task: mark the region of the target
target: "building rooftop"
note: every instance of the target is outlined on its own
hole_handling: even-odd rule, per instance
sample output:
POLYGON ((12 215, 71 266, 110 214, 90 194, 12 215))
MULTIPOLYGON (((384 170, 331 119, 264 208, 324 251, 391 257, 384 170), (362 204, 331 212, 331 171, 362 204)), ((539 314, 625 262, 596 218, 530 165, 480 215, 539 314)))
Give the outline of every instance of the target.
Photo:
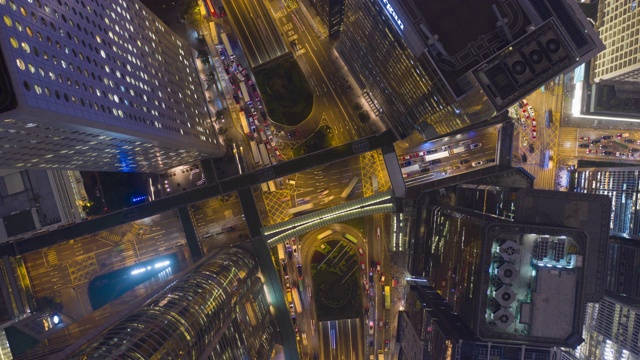
POLYGON ((441 1, 429 2, 410 0, 427 23, 422 24, 430 34, 427 34, 423 28, 423 35, 438 42, 438 52, 432 46, 430 54, 435 64, 455 95, 459 97, 465 93, 458 82, 459 78, 513 41, 509 39, 516 39, 526 34, 526 29, 531 23, 516 1, 511 0, 503 1, 492 0, 484 1, 465 0, 453 2, 441 1), (460 31, 462 24, 473 31, 460 31), (509 36, 503 35, 507 29, 509 36), (498 22, 502 20, 499 27, 498 22))

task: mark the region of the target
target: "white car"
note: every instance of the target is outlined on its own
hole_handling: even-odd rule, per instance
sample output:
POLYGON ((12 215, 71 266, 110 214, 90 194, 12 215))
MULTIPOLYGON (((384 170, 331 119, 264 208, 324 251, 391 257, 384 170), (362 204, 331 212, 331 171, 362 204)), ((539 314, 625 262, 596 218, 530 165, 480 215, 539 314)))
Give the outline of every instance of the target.
POLYGON ((483 165, 483 161, 475 161, 477 162, 473 162, 472 165, 474 167, 480 166, 483 165))
POLYGON ((531 117, 535 117, 535 112, 532 106, 530 104, 527 108, 528 112, 531 117))
POLYGON ((474 149, 479 148, 482 146, 481 143, 475 143, 470 145, 470 149, 474 149))
POLYGON ((373 321, 369 321, 369 334, 373 335, 374 333, 374 328, 375 326, 373 321))

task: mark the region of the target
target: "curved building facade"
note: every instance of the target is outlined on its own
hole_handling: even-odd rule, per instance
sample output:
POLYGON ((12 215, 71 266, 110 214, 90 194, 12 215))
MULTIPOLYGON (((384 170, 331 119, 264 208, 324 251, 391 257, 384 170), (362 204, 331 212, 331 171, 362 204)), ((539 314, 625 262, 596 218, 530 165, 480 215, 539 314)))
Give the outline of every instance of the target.
POLYGON ((263 285, 258 275, 258 265, 254 257, 243 249, 233 248, 221 252, 199 266, 192 272, 162 292, 142 307, 136 310, 112 327, 65 358, 79 359, 268 359, 277 329, 264 294, 263 285))

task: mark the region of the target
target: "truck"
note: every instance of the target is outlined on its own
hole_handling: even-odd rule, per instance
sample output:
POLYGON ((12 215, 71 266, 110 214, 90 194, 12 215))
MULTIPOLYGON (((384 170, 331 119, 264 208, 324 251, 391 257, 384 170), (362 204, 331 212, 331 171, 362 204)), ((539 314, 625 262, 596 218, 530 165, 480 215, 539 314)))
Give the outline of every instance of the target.
POLYGON ((251 99, 249 95, 244 81, 243 81, 241 82, 240 83, 240 87, 242 94, 243 97, 246 103, 249 104, 251 103, 251 99))
POLYGON ((378 350, 378 360, 384 360, 384 351, 382 350, 378 350))
POLYGON ((246 116, 245 115, 244 111, 240 111, 239 113, 239 117, 243 130, 244 134, 248 136, 252 136, 252 133, 249 128, 246 116))
POLYGON ((449 155, 452 155, 461 153, 465 151, 465 147, 461 146, 462 147, 459 147, 449 150, 449 155))

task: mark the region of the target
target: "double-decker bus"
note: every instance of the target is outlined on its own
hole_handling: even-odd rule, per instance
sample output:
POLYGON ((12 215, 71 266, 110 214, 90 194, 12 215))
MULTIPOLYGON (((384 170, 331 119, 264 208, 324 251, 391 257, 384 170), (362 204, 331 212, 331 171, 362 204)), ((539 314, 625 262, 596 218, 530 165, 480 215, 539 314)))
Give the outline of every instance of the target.
POLYGON ((226 33, 221 33, 221 37, 224 45, 227 52, 228 57, 232 60, 235 56, 231 47, 226 33))
POLYGON ((297 313, 301 313, 302 311, 302 309, 300 297, 298 289, 295 287, 292 288, 293 299, 297 313))
POLYGON ((250 98, 248 93, 247 88, 244 81, 241 81, 240 84, 240 88, 244 99, 247 104, 251 104, 251 98, 250 98))
POLYGON ((246 116, 245 115, 244 111, 240 111, 239 114, 240 121, 243 129, 243 131, 247 136, 251 136, 252 134, 249 128, 246 116))
POLYGON ((389 310, 391 307, 391 299, 390 290, 390 286, 385 286, 385 309, 389 310))
POLYGON ((256 142, 254 141, 256 140, 251 140, 250 143, 253 158, 256 165, 261 163, 261 159, 256 142))
POLYGON ((335 231, 333 230, 327 230, 317 236, 317 239, 320 240, 325 238, 330 235, 335 231))
POLYGON ((352 191, 359 179, 357 176, 354 176, 351 180, 350 182, 341 195, 341 198, 346 199, 352 191))
POLYGON ((263 164, 263 166, 269 166, 270 164, 268 153, 264 144, 263 143, 258 145, 261 157, 263 164))
POLYGON ((356 238, 351 235, 347 233, 344 233, 343 236, 346 239, 355 244, 358 242, 356 238))

